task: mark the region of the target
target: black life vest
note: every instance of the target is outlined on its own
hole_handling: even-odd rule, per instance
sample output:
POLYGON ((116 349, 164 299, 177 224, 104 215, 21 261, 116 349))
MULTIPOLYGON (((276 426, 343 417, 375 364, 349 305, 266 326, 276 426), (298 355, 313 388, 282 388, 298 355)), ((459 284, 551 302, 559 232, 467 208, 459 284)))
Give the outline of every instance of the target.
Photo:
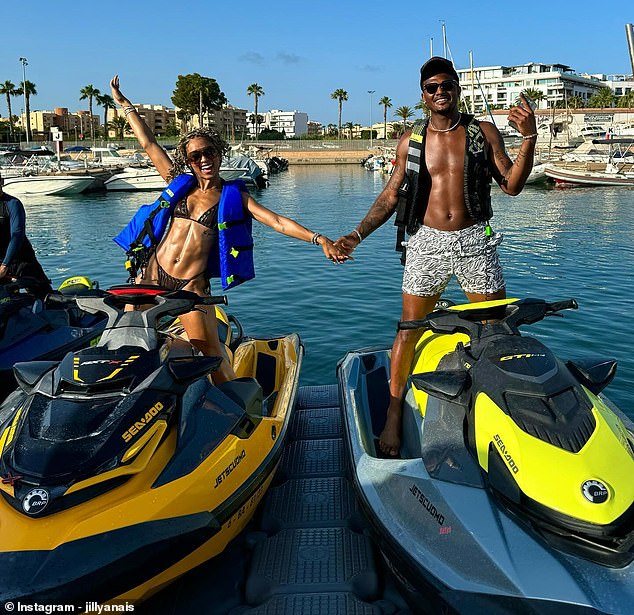
MULTIPOLYGON (((15 198, 5 193, 0 198, 0 263, 6 254, 11 238, 11 233, 10 216, 7 204, 7 200, 15 198)), ((20 245, 14 254, 11 264, 10 271, 14 271, 20 263, 33 263, 37 261, 33 247, 25 235, 20 245)))
MULTIPOLYGON (((397 208, 395 223, 397 230, 396 251, 402 251, 405 234, 413 235, 422 224, 428 203, 424 195, 429 193, 431 179, 425 165, 425 143, 428 121, 419 120, 415 123, 409 140, 405 178, 399 188, 399 202, 397 208)), ((478 121, 472 115, 461 114, 460 125, 464 126, 466 135, 464 165, 464 202, 468 213, 476 221, 487 222, 492 216, 490 189, 492 176, 489 164, 488 145, 478 121)))

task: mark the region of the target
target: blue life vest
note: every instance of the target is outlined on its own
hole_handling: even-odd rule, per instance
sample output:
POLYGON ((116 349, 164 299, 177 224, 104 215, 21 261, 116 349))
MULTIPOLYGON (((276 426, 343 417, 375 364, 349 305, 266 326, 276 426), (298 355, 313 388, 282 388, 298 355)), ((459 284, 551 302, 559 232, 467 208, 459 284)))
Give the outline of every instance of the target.
POLYGON ((239 180, 224 183, 219 204, 218 212, 219 250, 210 252, 209 263, 210 277, 220 277, 223 290, 227 290, 255 277, 253 254, 252 219, 244 209, 242 199, 242 190, 244 183, 239 180))
POLYGON ((166 229, 176 204, 185 197, 198 182, 193 175, 181 174, 171 181, 155 202, 141 206, 125 228, 112 240, 127 252, 141 244, 149 249, 153 244, 157 245, 166 229))
MULTIPOLYGON (((252 219, 244 210, 242 199, 243 182, 239 180, 224 182, 218 209, 219 246, 217 250, 212 250, 209 255, 208 268, 209 277, 220 278, 223 290, 227 290, 255 277, 253 257, 252 219)), ((128 253, 141 246, 148 248, 158 245, 166 229, 176 204, 184 198, 196 184, 196 178, 184 173, 173 180, 154 203, 141 206, 129 223, 113 240, 128 253)))

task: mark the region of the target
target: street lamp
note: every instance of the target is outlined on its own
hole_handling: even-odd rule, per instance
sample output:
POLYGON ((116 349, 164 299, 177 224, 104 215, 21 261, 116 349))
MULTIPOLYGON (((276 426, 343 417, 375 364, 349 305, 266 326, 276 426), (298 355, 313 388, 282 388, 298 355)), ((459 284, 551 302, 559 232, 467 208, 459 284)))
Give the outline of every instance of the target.
POLYGON ((373 144, 373 138, 372 117, 372 94, 375 93, 375 90, 369 90, 367 91, 370 96, 370 117, 369 115, 370 123, 370 147, 372 150, 373 144))
POLYGON ((24 57, 20 57, 19 60, 22 64, 23 76, 23 87, 24 107, 26 124, 25 127, 26 139, 27 143, 30 142, 30 133, 29 135, 30 120, 27 115, 28 111, 26 101, 27 97, 26 86, 26 77, 25 68, 28 63, 27 59, 24 57))

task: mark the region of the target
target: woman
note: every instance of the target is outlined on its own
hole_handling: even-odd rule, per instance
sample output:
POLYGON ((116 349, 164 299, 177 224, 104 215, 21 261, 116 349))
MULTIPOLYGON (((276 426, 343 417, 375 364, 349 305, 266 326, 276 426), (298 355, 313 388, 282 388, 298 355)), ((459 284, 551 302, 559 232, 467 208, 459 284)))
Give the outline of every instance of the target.
MULTIPOLYGON (((215 132, 199 128, 183 136, 178 142, 173 162, 158 143, 150 129, 131 103, 120 91, 118 74, 110 82, 113 98, 121 107, 137 139, 162 177, 169 182, 179 175, 192 171, 197 183, 174 208, 169 227, 151 256, 139 281, 176 289, 186 289, 202 295, 209 295, 209 254, 218 250, 218 206, 225 187, 219 173, 220 164, 227 147, 226 142, 215 132)), ((292 220, 276 213, 261 205, 244 190, 241 194, 243 210, 254 219, 285 235, 320 245, 326 257, 334 263, 342 263, 348 258, 342 251, 335 247, 330 239, 318 233, 314 233, 292 220)), ((206 355, 224 356, 224 349, 219 341, 214 308, 210 307, 182 315, 180 319, 191 342, 206 355)), ((217 383, 236 378, 231 366, 226 358, 213 376, 217 383)))

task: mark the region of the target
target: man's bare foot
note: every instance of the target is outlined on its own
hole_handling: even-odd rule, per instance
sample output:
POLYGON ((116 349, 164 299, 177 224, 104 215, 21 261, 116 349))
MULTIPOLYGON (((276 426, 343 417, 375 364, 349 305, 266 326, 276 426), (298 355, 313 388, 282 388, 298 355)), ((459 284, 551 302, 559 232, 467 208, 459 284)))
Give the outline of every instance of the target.
POLYGON ((393 457, 398 456, 400 450, 401 440, 401 431, 402 427, 401 420, 402 419, 400 406, 397 411, 390 407, 387 412, 386 422, 383 430, 379 438, 379 448, 384 454, 393 457))

